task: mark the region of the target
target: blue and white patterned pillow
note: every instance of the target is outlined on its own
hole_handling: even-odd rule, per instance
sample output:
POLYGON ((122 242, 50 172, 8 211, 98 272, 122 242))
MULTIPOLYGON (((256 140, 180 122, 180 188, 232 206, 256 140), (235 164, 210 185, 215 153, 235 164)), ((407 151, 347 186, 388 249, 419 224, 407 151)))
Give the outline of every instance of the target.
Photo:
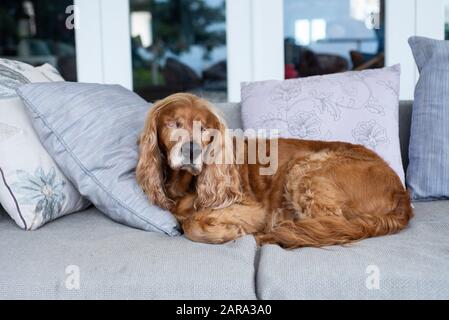
POLYGON ((409 40, 420 74, 419 80, 416 86, 412 117, 410 145, 409 150, 409 166, 407 172, 407 184, 413 200, 426 200, 449 199, 449 41, 436 40, 420 37, 413 37, 409 40))
POLYGON ((21 100, 16 93, 16 89, 22 85, 34 82, 47 82, 64 81, 54 68, 48 65, 36 68, 23 63, 0 58, 0 202, 10 216, 14 219, 18 226, 26 230, 35 230, 46 223, 64 215, 81 210, 89 204, 67 179, 41 144, 33 128, 29 117, 21 100))

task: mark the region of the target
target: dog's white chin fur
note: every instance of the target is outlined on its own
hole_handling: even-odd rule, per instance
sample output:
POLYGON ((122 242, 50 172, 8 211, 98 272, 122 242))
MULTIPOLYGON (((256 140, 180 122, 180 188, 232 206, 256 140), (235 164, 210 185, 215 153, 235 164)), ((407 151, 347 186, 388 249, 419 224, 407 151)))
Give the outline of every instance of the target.
POLYGON ((187 171, 193 175, 197 175, 201 173, 202 168, 201 155, 198 156, 193 162, 193 164, 186 164, 183 157, 181 153, 181 148, 177 148, 176 145, 171 152, 170 154, 169 161, 169 165, 171 169, 176 171, 180 170, 184 170, 187 171))

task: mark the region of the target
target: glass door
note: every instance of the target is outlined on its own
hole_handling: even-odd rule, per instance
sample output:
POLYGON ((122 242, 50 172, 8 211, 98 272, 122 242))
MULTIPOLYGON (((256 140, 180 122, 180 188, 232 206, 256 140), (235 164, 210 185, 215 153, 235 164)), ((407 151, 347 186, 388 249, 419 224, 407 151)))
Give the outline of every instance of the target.
POLYGON ((284 37, 285 59, 285 78, 293 78, 335 73, 353 70, 360 70, 383 67, 385 63, 385 0, 284 0, 284 37))
MULTIPOLYGON (((83 82, 117 83, 133 90, 151 102, 178 91, 193 92, 214 101, 240 101, 240 82, 290 78, 352 70, 362 70, 401 63, 401 99, 412 99, 417 76, 416 66, 407 41, 410 36, 417 35, 440 39, 444 38, 444 0, 419 0, 73 0, 80 16, 79 27, 76 32, 77 79, 83 82)), ((51 25, 52 21, 65 18, 64 9, 73 1, 65 0, 42 0, 26 1, 3 0, 0 9, 32 2, 36 15, 42 11, 46 16, 37 20, 38 35, 16 35, 7 24, 13 15, 8 11, 0 13, 0 55, 20 56, 24 59, 31 55, 18 53, 18 42, 44 39, 50 49, 32 54, 38 56, 56 56, 57 64, 76 55, 69 49, 74 47, 73 30, 60 29, 63 24, 51 25), (65 44, 63 52, 52 49, 52 39, 65 44), (45 32, 57 34, 48 38, 45 32), (48 24, 45 31, 38 26, 48 24), (5 31, 13 34, 4 37, 5 31)))
POLYGON ((69 28, 67 22, 69 17, 67 9, 73 7, 74 0, 2 0, 0 3, 0 57, 24 62, 36 66, 48 63, 57 68, 65 79, 69 81, 77 81, 77 76, 75 37, 75 33, 74 28, 69 28))
POLYGON ((154 101, 176 92, 191 92, 215 102, 227 101, 227 56, 226 33, 226 0, 130 0, 130 15, 133 85, 134 91, 149 101, 154 101))

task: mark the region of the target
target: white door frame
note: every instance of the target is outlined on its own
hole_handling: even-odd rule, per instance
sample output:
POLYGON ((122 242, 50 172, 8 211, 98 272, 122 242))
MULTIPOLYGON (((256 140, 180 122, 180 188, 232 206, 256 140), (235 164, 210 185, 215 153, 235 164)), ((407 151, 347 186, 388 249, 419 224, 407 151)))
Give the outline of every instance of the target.
POLYGON ((444 39, 444 0, 386 0, 386 65, 401 64, 401 91, 400 98, 404 100, 412 100, 414 97, 414 89, 419 76, 411 50, 408 44, 408 38, 412 36, 421 36, 439 39, 444 39))
POLYGON ((74 2, 77 14, 74 18, 79 20, 76 23, 77 27, 75 31, 76 52, 77 64, 77 77, 79 82, 86 82, 103 83, 104 79, 103 71, 102 36, 102 27, 100 22, 101 12, 101 1, 97 0, 75 0, 74 2))
POLYGON ((78 27, 76 30, 76 44, 77 62, 78 82, 91 82, 110 84, 119 84, 129 89, 132 89, 132 73, 130 19, 129 8, 129 0, 73 0, 78 12, 78 27))
MULTIPOLYGON (((284 78, 283 11, 283 0, 226 0, 227 14, 228 85, 228 96, 230 101, 235 102, 240 101, 240 83, 244 81, 253 81, 284 78)), ((132 90, 132 73, 129 0, 74 0, 79 12, 79 27, 76 31, 77 60, 78 78, 80 82, 91 82, 119 84, 132 90)), ((413 35, 425 36, 438 39, 444 39, 444 4, 446 0, 386 0, 386 65, 392 65, 398 63, 402 65, 401 90, 401 99, 412 99, 418 75, 414 60, 407 42, 408 38, 413 35)))
POLYGON ((284 56, 283 33, 283 0, 226 0, 227 14, 228 90, 228 100, 232 102, 240 102, 240 83, 246 81, 255 81, 271 79, 283 79, 284 75, 284 56))

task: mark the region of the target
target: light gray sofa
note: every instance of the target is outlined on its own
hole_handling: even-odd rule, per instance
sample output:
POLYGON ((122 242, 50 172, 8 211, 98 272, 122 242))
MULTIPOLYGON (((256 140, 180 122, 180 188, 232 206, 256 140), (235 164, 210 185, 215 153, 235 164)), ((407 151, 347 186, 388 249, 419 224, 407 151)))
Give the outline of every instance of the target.
MULTIPOLYGON (((23 232, 4 214, 0 214, 0 298, 61 299, 299 299, 420 299, 424 298, 449 299, 449 201, 414 203, 416 216, 406 230, 396 235, 370 239, 344 247, 336 246, 324 249, 306 248, 288 251, 272 245, 258 248, 251 235, 224 245, 205 245, 191 242, 183 237, 173 238, 164 235, 137 230, 115 223, 94 208, 59 219, 34 232, 23 232), (79 279, 79 289, 73 284, 73 279, 79 279)), ((404 164, 406 168, 411 112, 411 102, 403 102, 400 111, 400 131, 404 164)), ((241 127, 240 108, 237 104, 220 105, 231 128, 241 127)))

